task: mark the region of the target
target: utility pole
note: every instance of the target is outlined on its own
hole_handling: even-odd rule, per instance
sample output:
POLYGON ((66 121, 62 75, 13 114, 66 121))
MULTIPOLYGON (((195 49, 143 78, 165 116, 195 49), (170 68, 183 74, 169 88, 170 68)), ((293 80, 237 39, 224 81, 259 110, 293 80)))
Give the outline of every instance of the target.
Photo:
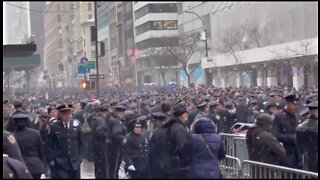
POLYGON ((95 44, 96 60, 96 76, 97 74, 96 83, 96 96, 97 96, 96 98, 98 99, 100 95, 99 94, 99 70, 98 53, 98 31, 97 14, 97 1, 94 1, 94 12, 95 10, 94 14, 95 22, 96 38, 95 44))

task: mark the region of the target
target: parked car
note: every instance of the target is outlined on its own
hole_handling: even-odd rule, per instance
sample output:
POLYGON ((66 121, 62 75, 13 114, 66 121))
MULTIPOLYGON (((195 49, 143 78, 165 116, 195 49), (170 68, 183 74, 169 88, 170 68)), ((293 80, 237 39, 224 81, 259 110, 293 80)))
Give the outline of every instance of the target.
POLYGON ((246 134, 248 129, 254 125, 253 123, 238 123, 234 124, 231 128, 231 132, 234 134, 246 134))

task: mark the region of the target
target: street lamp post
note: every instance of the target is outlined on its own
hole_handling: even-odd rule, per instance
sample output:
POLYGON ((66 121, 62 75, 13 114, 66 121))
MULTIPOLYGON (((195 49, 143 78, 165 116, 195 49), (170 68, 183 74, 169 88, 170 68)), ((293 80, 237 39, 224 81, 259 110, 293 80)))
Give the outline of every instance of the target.
POLYGON ((201 16, 194 12, 190 11, 185 11, 183 12, 188 13, 196 15, 201 21, 203 25, 205 36, 205 43, 206 57, 208 57, 208 51, 207 40, 207 36, 206 29, 203 19, 202 20, 201 16))
POLYGON ((96 76, 97 74, 96 83, 96 92, 97 100, 99 97, 99 69, 98 52, 98 31, 97 14, 97 1, 94 1, 94 16, 95 22, 96 38, 95 45, 96 61, 96 76))

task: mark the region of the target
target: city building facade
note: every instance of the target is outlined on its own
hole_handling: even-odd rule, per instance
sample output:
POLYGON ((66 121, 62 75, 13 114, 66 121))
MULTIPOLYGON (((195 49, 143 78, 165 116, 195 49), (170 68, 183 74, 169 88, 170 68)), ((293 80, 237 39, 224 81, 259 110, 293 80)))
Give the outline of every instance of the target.
POLYGON ((142 85, 146 83, 155 83, 160 85, 164 85, 160 72, 159 73, 160 66, 156 63, 156 59, 163 61, 166 61, 166 66, 171 68, 165 74, 166 82, 178 82, 178 72, 179 68, 178 64, 172 56, 160 57, 150 56, 150 54, 144 53, 151 48, 157 48, 172 44, 177 42, 178 36, 177 7, 177 2, 173 2, 169 1, 165 2, 160 2, 156 1, 152 2, 147 2, 133 1, 134 36, 135 48, 138 52, 135 58, 136 61, 137 85, 142 85))
POLYGON ((205 70, 207 79, 209 79, 209 84, 222 87, 233 86, 285 86, 291 86, 297 89, 314 85, 318 85, 318 11, 317 4, 310 2, 288 3, 290 2, 268 3, 270 2, 260 3, 243 2, 224 11, 214 13, 210 16, 211 26, 211 58, 202 60, 202 66, 205 70))

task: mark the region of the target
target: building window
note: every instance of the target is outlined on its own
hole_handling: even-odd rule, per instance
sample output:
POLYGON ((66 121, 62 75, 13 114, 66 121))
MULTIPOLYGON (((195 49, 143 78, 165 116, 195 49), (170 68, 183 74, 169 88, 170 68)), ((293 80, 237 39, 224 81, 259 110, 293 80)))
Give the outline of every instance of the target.
POLYGON ((72 3, 69 5, 70 9, 70 10, 74 10, 74 4, 72 3))
POLYGON ((76 18, 75 17, 74 15, 70 15, 70 21, 72 21, 76 18))
POLYGON ((148 4, 138 10, 136 11, 135 12, 135 19, 137 19, 149 13, 149 5, 151 4, 148 4))
POLYGON ((92 14, 90 14, 89 16, 88 14, 88 19, 92 19, 92 14))
POLYGON ((95 41, 91 41, 91 46, 95 46, 95 41))
POLYGON ((60 11, 60 4, 57 4, 57 11, 60 11))
POLYGON ((84 51, 84 57, 86 57, 86 51, 84 51))
POLYGON ((86 46, 86 42, 85 39, 83 39, 84 47, 86 46))
POLYGON ((136 27, 136 35, 138 35, 150 30, 176 30, 177 28, 177 21, 175 20, 172 20, 168 21, 150 21, 145 23, 141 25, 136 27))
POLYGON ((88 11, 91 11, 92 9, 92 3, 88 3, 88 11))
POLYGON ((163 21, 154 21, 153 24, 153 29, 158 30, 162 30, 163 28, 163 21))
POLYGON ((163 25, 165 30, 172 30, 177 29, 177 21, 164 21, 164 25, 163 25))

